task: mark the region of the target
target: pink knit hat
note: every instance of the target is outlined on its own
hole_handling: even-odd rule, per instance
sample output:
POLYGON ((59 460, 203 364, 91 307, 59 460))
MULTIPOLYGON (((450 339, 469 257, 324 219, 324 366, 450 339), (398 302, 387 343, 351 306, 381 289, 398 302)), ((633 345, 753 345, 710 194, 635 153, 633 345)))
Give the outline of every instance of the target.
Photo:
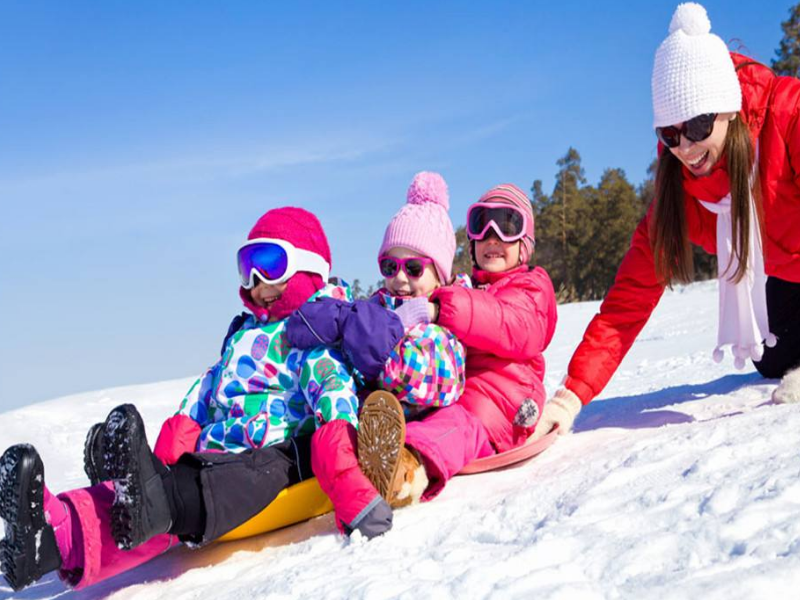
POLYGON ((419 172, 413 179, 407 193, 407 202, 395 215, 387 227, 378 255, 381 256, 391 249, 397 247, 404 247, 422 254, 432 259, 441 283, 446 284, 450 282, 456 246, 456 241, 451 220, 448 214, 449 204, 448 186, 440 174, 432 172, 419 172))
MULTIPOLYGON (((320 256, 331 266, 331 254, 327 238, 317 217, 304 209, 293 207, 283 207, 270 210, 260 217, 248 235, 248 240, 260 238, 270 238, 288 241, 297 248, 310 251, 320 256)), ((270 317, 280 320, 287 317, 304 303, 317 291, 327 284, 320 275, 301 271, 296 273, 288 280, 286 288, 279 299, 267 309, 259 307, 253 303, 249 290, 240 286, 240 296, 246 307, 260 320, 265 321, 270 317)))
POLYGON ((520 257, 523 264, 526 264, 532 255, 535 242, 534 231, 534 216, 530 200, 520 188, 513 184, 502 184, 492 188, 483 195, 476 203, 490 202, 507 203, 512 205, 524 212, 527 216, 527 224, 525 235, 521 240, 520 253, 520 257))

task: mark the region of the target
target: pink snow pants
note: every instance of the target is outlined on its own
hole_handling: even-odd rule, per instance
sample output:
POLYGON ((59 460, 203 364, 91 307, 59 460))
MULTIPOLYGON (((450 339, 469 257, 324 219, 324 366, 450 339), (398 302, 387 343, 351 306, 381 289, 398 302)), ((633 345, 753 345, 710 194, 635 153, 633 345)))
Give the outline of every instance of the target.
POLYGON ((450 406, 436 410, 421 420, 407 423, 406 444, 417 451, 422 457, 429 481, 429 485, 421 498, 426 501, 432 499, 441 492, 447 481, 455 475, 466 465, 476 459, 495 454, 495 450, 490 442, 488 433, 482 422, 457 403, 450 406))
POLYGON ((95 486, 67 491, 58 495, 58 499, 66 503, 69 507, 72 518, 72 542, 71 559, 68 564, 64 564, 60 573, 61 578, 76 589, 81 589, 133 568, 148 561, 179 543, 178 538, 168 534, 159 535, 130 551, 123 551, 117 548, 111 535, 110 520, 110 511, 114 496, 113 484, 109 482, 104 482, 95 486))

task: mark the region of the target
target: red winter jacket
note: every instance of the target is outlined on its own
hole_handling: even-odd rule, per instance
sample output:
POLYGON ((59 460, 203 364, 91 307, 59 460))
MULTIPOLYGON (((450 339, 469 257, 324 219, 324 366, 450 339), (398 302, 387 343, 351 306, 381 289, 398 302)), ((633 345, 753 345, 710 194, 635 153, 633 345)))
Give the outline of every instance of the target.
MULTIPOLYGON (((751 59, 732 52, 734 63, 739 66, 738 75, 743 94, 742 115, 757 143, 765 222, 765 269, 767 274, 787 281, 800 282, 800 154, 800 79, 776 76, 765 66, 751 63, 751 59)), ((665 289, 656 278, 649 236, 650 210, 634 232, 630 248, 620 266, 614 283, 572 357, 565 385, 586 403, 602 391, 647 321, 665 289)), ((716 253, 716 216, 702 207, 696 199, 686 193, 685 198, 687 223, 690 240, 710 253, 716 253)))
POLYGON ((465 391, 458 403, 483 422, 497 451, 502 452, 523 443, 533 429, 517 427, 511 423, 524 399, 532 399, 541 411, 545 398, 543 382, 545 363, 542 353, 552 339, 557 320, 556 299, 551 280, 544 269, 524 266, 504 273, 475 272, 474 278, 480 289, 472 289, 450 286, 437 289, 431 297, 440 304, 438 324, 450 330, 463 343, 467 350, 465 391))

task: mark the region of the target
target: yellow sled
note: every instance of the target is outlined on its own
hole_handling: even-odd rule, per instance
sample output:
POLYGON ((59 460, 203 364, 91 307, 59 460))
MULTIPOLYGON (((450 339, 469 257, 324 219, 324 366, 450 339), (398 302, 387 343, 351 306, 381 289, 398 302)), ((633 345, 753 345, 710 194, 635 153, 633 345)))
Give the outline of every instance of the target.
POLYGON ((298 523, 333 511, 333 506, 329 498, 321 489, 315 477, 281 491, 271 503, 257 515, 219 538, 220 541, 231 541, 253 536, 298 523))
MULTIPOLYGON (((219 538, 220 541, 231 541, 254 536, 308 520, 332 511, 333 505, 327 496, 320 488, 316 478, 311 478, 284 490, 263 510, 248 521, 219 538)), ((536 441, 529 441, 525 444, 506 452, 486 458, 477 460, 463 468, 460 474, 471 474, 484 472, 513 465, 538 455, 554 442, 557 436, 557 430, 553 429, 550 433, 536 441)))

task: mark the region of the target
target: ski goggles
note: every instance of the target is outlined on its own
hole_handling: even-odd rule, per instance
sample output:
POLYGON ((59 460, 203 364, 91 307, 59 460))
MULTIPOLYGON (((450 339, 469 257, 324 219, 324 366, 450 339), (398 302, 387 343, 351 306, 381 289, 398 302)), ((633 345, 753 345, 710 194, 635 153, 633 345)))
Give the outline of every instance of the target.
POLYGON ((285 240, 266 238, 259 238, 249 241, 240 247, 237 254, 237 263, 241 286, 246 289, 251 289, 257 284, 255 277, 267 284, 277 284, 284 283, 296 273, 300 271, 318 274, 322 277, 323 282, 327 282, 330 268, 327 262, 318 254, 298 248, 285 240))
POLYGON ((489 229, 493 229, 499 238, 505 242, 513 242, 523 238, 528 228, 528 222, 529 216, 515 206, 505 203, 482 202, 471 205, 467 214, 467 235, 470 240, 480 240, 484 239, 489 229))
POLYGON ((658 139, 668 148, 677 148, 680 144, 680 139, 681 135, 691 142, 699 142, 708 138, 712 133, 717 115, 717 113, 710 113, 697 116, 684 122, 680 128, 675 126, 657 127, 655 131, 658 139))
POLYGON ((380 272, 383 277, 389 279, 397 276, 400 270, 403 270, 410 279, 417 279, 423 275, 426 266, 434 262, 431 258, 425 257, 415 257, 399 258, 383 255, 378 259, 380 272))

